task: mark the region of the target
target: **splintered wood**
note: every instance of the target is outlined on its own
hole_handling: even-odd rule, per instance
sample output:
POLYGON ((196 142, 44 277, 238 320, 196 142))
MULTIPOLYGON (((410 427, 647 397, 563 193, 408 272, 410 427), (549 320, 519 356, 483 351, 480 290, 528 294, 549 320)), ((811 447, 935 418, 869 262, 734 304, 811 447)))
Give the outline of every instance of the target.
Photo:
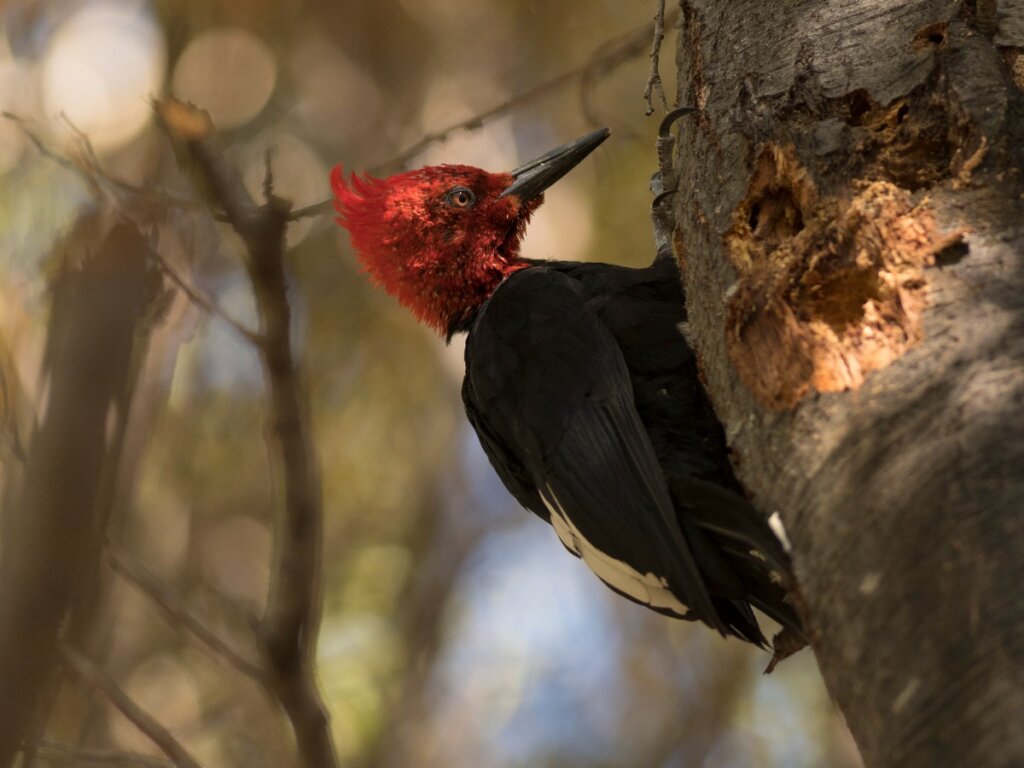
POLYGON ((792 409, 809 391, 832 392, 859 388, 868 372, 887 366, 922 338, 920 315, 927 303, 927 285, 923 269, 934 263, 937 253, 960 242, 963 233, 941 234, 926 198, 915 205, 909 192, 885 180, 859 184, 850 201, 819 195, 791 149, 770 145, 760 155, 746 197, 735 213, 733 226, 726 238, 729 256, 740 277, 728 301, 726 332, 729 355, 742 380, 763 406, 776 410, 792 409))

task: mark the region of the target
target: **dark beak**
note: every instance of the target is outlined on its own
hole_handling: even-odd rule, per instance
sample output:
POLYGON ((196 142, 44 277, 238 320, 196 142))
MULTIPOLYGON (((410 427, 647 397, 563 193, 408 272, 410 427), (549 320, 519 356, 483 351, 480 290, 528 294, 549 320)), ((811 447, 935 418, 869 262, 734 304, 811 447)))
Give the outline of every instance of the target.
POLYGON ((504 190, 499 197, 514 195, 525 203, 537 197, 570 171, 608 137, 610 133, 608 128, 602 128, 550 151, 512 171, 514 183, 504 190))

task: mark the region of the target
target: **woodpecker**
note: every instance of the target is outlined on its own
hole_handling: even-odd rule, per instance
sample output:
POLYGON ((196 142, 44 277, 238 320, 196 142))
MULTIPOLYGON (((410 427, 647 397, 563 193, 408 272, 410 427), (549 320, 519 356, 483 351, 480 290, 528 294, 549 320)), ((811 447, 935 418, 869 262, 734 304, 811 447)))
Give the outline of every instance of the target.
POLYGON ((544 192, 609 137, 603 128, 561 146, 508 173, 492 173, 462 164, 425 167, 381 179, 352 174, 347 181, 340 165, 330 174, 339 224, 346 229, 368 277, 446 339, 468 332, 462 394, 468 418, 502 483, 521 504, 550 524, 561 543, 612 590, 657 612, 682 619, 702 621, 720 633, 766 647, 752 605, 803 639, 802 622, 786 598, 790 577, 789 558, 762 515, 747 501, 732 469, 724 433, 701 382, 694 353, 687 339, 684 297, 675 259, 663 254, 641 270, 611 264, 531 260, 520 255, 520 242, 544 192))

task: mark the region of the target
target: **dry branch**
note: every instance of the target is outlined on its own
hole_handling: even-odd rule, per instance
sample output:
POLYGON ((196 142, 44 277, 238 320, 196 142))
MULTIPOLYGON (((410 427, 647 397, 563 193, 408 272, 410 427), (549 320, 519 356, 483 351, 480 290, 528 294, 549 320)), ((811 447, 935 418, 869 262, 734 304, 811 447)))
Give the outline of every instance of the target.
POLYGON ((37 746, 37 752, 50 765, 69 765, 73 766, 100 765, 110 768, 114 766, 122 766, 126 768, 167 768, 174 764, 165 759, 129 752, 113 750, 87 749, 43 739, 37 746))
POLYGON ((320 619, 320 574, 322 523, 322 491, 307 409, 307 400, 291 341, 291 314, 284 260, 289 203, 271 194, 272 179, 268 169, 264 204, 258 205, 246 190, 236 169, 228 162, 217 140, 207 113, 172 99, 155 105, 159 119, 192 171, 194 184, 205 192, 213 208, 224 211, 228 222, 246 244, 248 269, 261 321, 261 358, 269 386, 273 447, 283 467, 285 506, 275 542, 275 557, 266 612, 259 629, 260 650, 266 670, 265 686, 282 704, 291 723, 302 763, 309 768, 330 768, 337 764, 327 716, 314 676, 315 647, 320 619))
POLYGON ((72 157, 49 145, 27 119, 7 111, 1 111, 0 116, 14 123, 41 155, 68 170, 81 176, 95 193, 104 187, 118 197, 157 203, 165 207, 196 210, 202 207, 202 203, 175 195, 164 190, 155 190, 128 182, 113 175, 102 166, 87 135, 62 113, 61 118, 71 131, 80 149, 78 157, 72 157))
POLYGON ((104 672, 90 660, 67 645, 60 645, 60 656, 65 665, 79 678, 102 693, 116 709, 120 712, 162 751, 179 768, 201 768, 200 764, 168 730, 134 701, 104 672))
POLYGON ((657 0, 657 7, 654 22, 649 72, 643 95, 647 103, 647 108, 645 114, 649 116, 654 113, 656 108, 653 103, 653 96, 657 95, 661 103, 662 110, 667 111, 668 107, 659 68, 661 46, 664 38, 665 22, 665 0, 657 0))
POLYGON ((138 562, 119 547, 107 542, 107 558, 111 569, 147 595, 172 623, 189 631, 217 658, 226 662, 245 675, 259 682, 264 682, 265 676, 261 667, 245 658, 218 635, 189 611, 180 596, 157 578, 138 562))
POLYGON ((154 256, 157 263, 168 277, 184 294, 193 305, 210 316, 222 320, 240 337, 245 341, 258 347, 262 344, 262 338, 228 313, 216 301, 194 286, 182 276, 176 270, 165 258, 155 251, 154 256))

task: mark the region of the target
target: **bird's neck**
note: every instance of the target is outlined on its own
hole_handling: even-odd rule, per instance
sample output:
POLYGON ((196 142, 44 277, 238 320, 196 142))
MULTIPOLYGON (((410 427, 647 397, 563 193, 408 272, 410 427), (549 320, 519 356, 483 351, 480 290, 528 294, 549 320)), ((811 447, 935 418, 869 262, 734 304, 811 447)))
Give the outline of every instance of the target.
POLYGON ((530 265, 517 255, 506 256, 496 249, 481 253, 464 253, 426 254, 407 262, 395 281, 385 286, 422 321, 450 339, 456 333, 467 330, 484 304, 508 276, 530 265))

